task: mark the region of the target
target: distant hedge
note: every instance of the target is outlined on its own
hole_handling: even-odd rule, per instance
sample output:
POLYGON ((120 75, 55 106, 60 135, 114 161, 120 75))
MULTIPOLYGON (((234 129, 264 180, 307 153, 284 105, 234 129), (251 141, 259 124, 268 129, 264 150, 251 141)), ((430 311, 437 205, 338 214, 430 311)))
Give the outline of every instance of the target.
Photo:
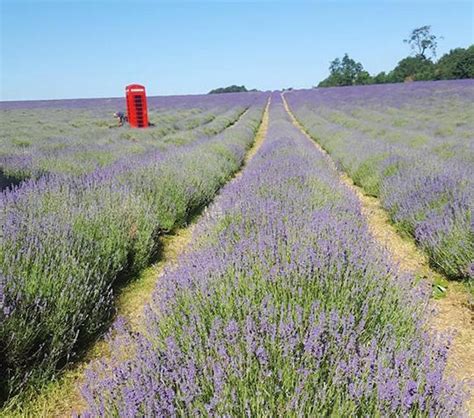
POLYGON ((229 93, 244 92, 248 92, 247 88, 244 85, 240 86, 234 85, 232 85, 227 87, 223 87, 211 90, 208 94, 214 94, 229 93))

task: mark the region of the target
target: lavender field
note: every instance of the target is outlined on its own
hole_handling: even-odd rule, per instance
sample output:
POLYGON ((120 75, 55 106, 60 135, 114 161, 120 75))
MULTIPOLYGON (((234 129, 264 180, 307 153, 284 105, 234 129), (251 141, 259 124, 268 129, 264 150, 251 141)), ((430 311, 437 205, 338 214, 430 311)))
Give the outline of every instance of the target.
MULTIPOLYGON (((2 134, 0 138, 0 175, 14 180, 22 180, 26 178, 37 178, 50 173, 75 175, 87 173, 120 160, 147 153, 164 152, 171 148, 188 144, 196 140, 215 135, 237 121, 244 111, 258 99, 258 93, 224 98, 220 96, 187 96, 153 97, 149 99, 150 119, 154 126, 146 131, 123 129, 118 129, 117 123, 111 116, 118 110, 123 110, 124 104, 122 99, 102 99, 0 103, 0 109, 2 121, 2 134)), ((4 180, 4 188, 8 183, 4 180)))
POLYGON ((339 88, 309 91, 290 92, 285 96, 295 115, 310 135, 318 141, 366 193, 378 196, 400 230, 413 236, 422 249, 427 252, 434 267, 451 277, 465 279, 472 284, 474 275, 474 80, 460 80, 454 81, 339 88))
POLYGON ((121 106, 119 99, 0 103, 4 127, 0 141, 0 169, 4 188, 0 198, 0 404, 57 378, 63 368, 83 357, 84 350, 109 328, 107 355, 87 365, 77 390, 86 405, 73 411, 90 417, 195 416, 372 416, 455 417, 467 415, 468 385, 447 372, 452 337, 432 329, 431 283, 401 269, 386 248, 373 236, 357 196, 342 181, 331 159, 368 193, 379 198, 401 234, 409 234, 430 258, 430 262, 448 277, 466 281, 474 279, 474 148, 473 80, 306 90, 283 93, 291 111, 306 130, 330 155, 325 155, 291 121, 280 92, 150 98, 150 120, 156 125, 144 130, 115 127, 110 115, 121 106), (152 300, 143 307, 143 326, 137 331, 116 310, 117 289, 133 280, 146 267, 160 259, 162 238, 197 218, 189 244, 155 281, 152 300))
POLYGON ((274 94, 270 110, 270 124, 264 144, 238 181, 226 186, 195 232, 194 246, 160 279, 152 303, 146 308, 146 330, 142 333, 130 333, 122 322, 118 320, 112 342, 112 358, 95 364, 89 369, 83 393, 88 402, 90 416, 418 416, 459 416, 463 397, 461 387, 442 377, 447 355, 445 342, 424 331, 427 318, 427 294, 411 278, 401 275, 371 238, 357 200, 341 183, 325 159, 291 123, 279 96, 274 94))
MULTIPOLYGON (((267 96, 261 94, 246 96, 241 100, 234 96, 217 103, 211 98, 207 106, 218 106, 228 128, 221 124, 214 136, 205 127, 217 120, 219 116, 188 131, 190 142, 186 145, 172 147, 165 152, 158 150, 123 156, 111 164, 80 174, 50 173, 25 181, 16 187, 6 189, 0 196, 1 246, 0 251, 0 364, 2 372, 0 379, 3 398, 17 392, 30 383, 52 376, 57 368, 74 358, 80 345, 97 335, 112 315, 115 283, 143 268, 159 252, 159 236, 186 222, 190 215, 211 200, 218 190, 242 164, 246 149, 250 147, 261 118, 267 96)), ((69 142, 65 141, 65 158, 69 158, 69 142)), ((187 119, 178 119, 176 123, 186 126, 187 119)), ((146 135, 145 131, 137 133, 133 135, 146 135)))

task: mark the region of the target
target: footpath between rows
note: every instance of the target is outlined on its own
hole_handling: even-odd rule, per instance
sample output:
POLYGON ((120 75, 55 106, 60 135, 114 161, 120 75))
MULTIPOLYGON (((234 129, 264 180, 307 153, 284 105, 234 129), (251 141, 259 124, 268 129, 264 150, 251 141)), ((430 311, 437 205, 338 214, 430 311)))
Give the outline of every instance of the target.
MULTIPOLYGON (((318 150, 325 155, 329 163, 339 174, 341 181, 356 195, 360 202, 362 212, 368 222, 369 228, 375 240, 387 250, 402 271, 415 275, 434 284, 440 281, 448 282, 447 278, 429 267, 428 258, 416 245, 414 241, 401 236, 391 222, 388 214, 383 208, 379 199, 365 194, 362 188, 354 184, 353 180, 346 173, 339 170, 328 152, 321 147, 315 138, 311 137, 292 112, 283 94, 282 95, 283 104, 293 123, 318 150)), ((435 312, 431 325, 433 330, 443 333, 454 334, 447 367, 448 374, 461 381, 474 380, 474 312, 469 305, 469 297, 461 284, 450 281, 444 298, 432 301, 435 312)), ((467 405, 470 412, 474 417, 474 393, 472 393, 467 405)))
MULTIPOLYGON (((0 412, 0 418, 20 417, 43 418, 71 417, 75 413, 79 413, 84 410, 86 406, 80 392, 80 387, 84 379, 85 371, 90 363, 101 358, 107 358, 110 354, 110 348, 106 338, 101 338, 88 351, 82 361, 76 362, 58 379, 50 383, 45 389, 18 405, 14 405, 12 409, 7 408, 0 412)), ((143 309, 150 301, 155 287, 159 281, 165 270, 175 265, 180 255, 184 253, 192 237, 194 228, 200 217, 199 213, 184 227, 178 229, 171 234, 163 236, 160 240, 161 249, 159 261, 143 271, 138 278, 132 281, 118 293, 116 305, 117 315, 124 319, 132 331, 139 331, 143 323, 143 309)), ((253 157, 261 146, 266 135, 269 121, 269 99, 264 110, 261 123, 257 131, 253 145, 247 152, 240 170, 235 173, 231 182, 240 177, 247 164, 253 157)), ((246 113, 248 109, 241 114, 239 119, 246 113)))

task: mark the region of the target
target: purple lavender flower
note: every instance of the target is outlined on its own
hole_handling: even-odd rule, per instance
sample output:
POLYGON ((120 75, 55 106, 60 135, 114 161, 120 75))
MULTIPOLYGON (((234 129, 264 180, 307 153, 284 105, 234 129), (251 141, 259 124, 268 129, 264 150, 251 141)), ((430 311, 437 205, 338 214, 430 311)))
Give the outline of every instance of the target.
POLYGON ((118 346, 133 348, 125 360, 115 348, 112 359, 94 365, 83 389, 92 414, 102 416, 113 413, 121 416, 136 407, 136 400, 125 397, 131 390, 145 394, 135 415, 190 414, 221 416, 417 416, 453 416, 462 415, 463 387, 443 377, 447 354, 441 339, 426 333, 426 295, 417 288, 413 278, 399 273, 383 251, 372 240, 356 198, 344 187, 328 162, 291 123, 278 94, 273 94, 270 110, 270 126, 264 143, 241 177, 226 186, 195 228, 193 246, 162 276, 147 312, 147 330, 142 334, 125 333, 117 337, 118 346), (129 374, 118 372, 126 366, 129 374))
POLYGON ((474 276, 469 266, 474 258, 474 227, 472 222, 474 210, 474 138, 472 134, 474 127, 470 104, 474 99, 474 80, 452 80, 436 82, 418 82, 409 84, 379 85, 287 92, 285 96, 296 116, 309 132, 331 155, 344 170, 369 194, 380 196, 382 203, 400 229, 412 235, 427 253, 432 264, 448 276, 472 280, 474 276))
MULTIPOLYGON (((161 235, 186 222, 191 214, 208 203, 239 168, 247 150, 252 143, 267 99, 265 93, 242 97, 210 99, 205 109, 218 115, 195 126, 189 118, 184 126, 190 128, 184 144, 170 148, 165 152, 156 149, 128 156, 116 155, 110 163, 74 174, 43 173, 36 179, 32 178, 15 187, 0 192, 0 265, 1 275, 0 343, 1 393, 17 393, 35 377, 47 378, 53 375, 58 367, 76 356, 77 346, 97 335, 113 318, 115 290, 118 281, 142 269, 156 253, 161 235), (214 106, 222 107, 218 113, 214 106)), ((129 388, 124 395, 130 405, 125 415, 155 407, 146 396, 129 388)), ((48 146, 58 147, 52 157, 63 156, 77 146, 63 138, 45 140, 48 146)), ((186 108, 206 100, 202 98, 196 102, 189 98, 171 101, 171 115, 182 104, 190 116, 201 114, 186 108)), ((171 393, 169 387, 156 384, 167 400, 171 393)), ((185 399, 190 399, 193 379, 188 379, 185 399)), ((116 369, 121 376, 129 376, 129 366, 116 369)), ((167 411, 172 410, 170 402, 162 407, 167 411)))

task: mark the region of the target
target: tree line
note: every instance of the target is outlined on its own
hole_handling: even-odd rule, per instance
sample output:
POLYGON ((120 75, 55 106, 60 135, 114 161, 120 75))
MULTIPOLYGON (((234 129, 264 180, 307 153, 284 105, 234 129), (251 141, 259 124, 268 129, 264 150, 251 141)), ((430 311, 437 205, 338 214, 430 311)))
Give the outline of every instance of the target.
POLYGON ((332 60, 329 67, 330 75, 318 84, 318 87, 323 87, 391 83, 408 81, 474 78, 474 45, 464 48, 456 48, 451 50, 436 61, 436 52, 438 41, 443 38, 432 34, 431 27, 427 25, 413 30, 405 41, 413 51, 413 55, 403 58, 394 69, 388 72, 381 72, 373 76, 366 71, 361 63, 354 60, 346 53, 342 59, 338 58, 332 60))
POLYGON ((248 92, 254 92, 258 90, 254 89, 248 90, 244 85, 240 86, 236 85, 232 85, 227 87, 222 87, 211 90, 208 94, 216 94, 227 93, 248 92))

